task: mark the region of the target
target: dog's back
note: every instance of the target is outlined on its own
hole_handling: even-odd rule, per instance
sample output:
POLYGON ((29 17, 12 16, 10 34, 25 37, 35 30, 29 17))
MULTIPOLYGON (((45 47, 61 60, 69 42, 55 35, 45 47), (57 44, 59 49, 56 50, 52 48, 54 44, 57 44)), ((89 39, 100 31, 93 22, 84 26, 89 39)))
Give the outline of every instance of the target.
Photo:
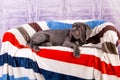
POLYGON ((51 44, 55 46, 58 45, 56 46, 60 45, 58 46, 62 45, 65 40, 66 37, 69 31, 69 29, 64 29, 66 30, 48 30, 40 31, 33 35, 31 39, 35 41, 38 41, 43 39, 40 39, 46 37, 45 41, 49 42, 53 43, 51 44), (35 39, 36 39, 37 40, 35 40, 35 39))

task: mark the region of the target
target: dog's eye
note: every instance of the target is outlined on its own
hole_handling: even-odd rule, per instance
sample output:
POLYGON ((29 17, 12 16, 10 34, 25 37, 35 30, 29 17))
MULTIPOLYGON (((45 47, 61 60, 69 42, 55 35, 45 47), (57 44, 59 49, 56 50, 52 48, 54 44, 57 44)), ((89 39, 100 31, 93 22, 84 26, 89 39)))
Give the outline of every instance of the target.
POLYGON ((74 30, 77 28, 75 27, 71 28, 74 30))

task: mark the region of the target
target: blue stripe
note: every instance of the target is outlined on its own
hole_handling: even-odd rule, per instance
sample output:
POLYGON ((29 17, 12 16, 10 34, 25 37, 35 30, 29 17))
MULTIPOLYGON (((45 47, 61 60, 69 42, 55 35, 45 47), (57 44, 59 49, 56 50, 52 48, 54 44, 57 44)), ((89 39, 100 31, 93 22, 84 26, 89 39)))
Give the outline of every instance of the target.
POLYGON ((93 21, 84 22, 93 29, 93 28, 97 27, 97 26, 102 24, 108 21, 100 20, 91 20, 93 21))
POLYGON ((50 29, 54 30, 59 29, 68 29, 72 28, 72 24, 65 23, 56 21, 47 21, 47 25, 48 25, 50 29))
POLYGON ((45 79, 46 80, 96 80, 94 79, 85 79, 72 76, 68 75, 61 74, 57 73, 44 70, 42 70, 42 74, 44 75, 45 79))
MULTIPOLYGON (((9 76, 7 73, 6 75, 4 74, 1 78, 0 76, 0 80, 31 80, 27 77, 15 78, 13 77, 15 76, 9 76)), ((33 79, 36 80, 38 79, 33 79)))
POLYGON ((1 66, 5 63, 7 63, 12 66, 15 67, 23 67, 28 69, 32 69, 35 71, 33 72, 41 73, 39 68, 37 62, 34 61, 28 58, 18 57, 13 57, 9 55, 6 53, 2 55, 0 55, 0 66, 1 66))
MULTIPOLYGON (((47 21, 47 25, 48 25, 50 29, 54 30, 59 29, 68 29, 72 28, 72 24, 62 22, 54 21, 47 21)), ((93 29, 93 28, 97 27, 97 26, 102 24, 106 22, 107 21, 101 20, 91 20, 93 21, 84 22, 93 29)))
MULTIPOLYGON (((12 66, 13 67, 23 67, 27 69, 33 69, 34 72, 43 74, 43 75, 45 78, 45 80, 95 80, 93 79, 85 79, 72 76, 68 75, 61 74, 54 72, 49 71, 39 68, 38 64, 36 64, 38 63, 28 58, 18 57, 13 57, 9 55, 7 54, 9 53, 4 53, 6 54, 0 55, 0 66, 1 66, 5 67, 3 65, 6 63, 12 66)), ((20 78, 16 79, 18 78, 15 79, 14 76, 4 75, 0 78, 0 80, 28 80, 28 77, 24 77, 20 78)))

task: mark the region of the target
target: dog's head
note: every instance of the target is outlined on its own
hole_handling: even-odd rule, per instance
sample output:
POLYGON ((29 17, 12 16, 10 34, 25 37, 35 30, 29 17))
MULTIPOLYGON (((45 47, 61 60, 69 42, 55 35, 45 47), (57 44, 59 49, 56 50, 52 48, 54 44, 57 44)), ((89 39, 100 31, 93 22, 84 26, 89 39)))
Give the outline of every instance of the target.
POLYGON ((83 43, 86 43, 86 41, 89 37, 92 31, 92 30, 89 26, 84 23, 78 22, 74 22, 76 23, 73 23, 71 32, 71 36, 72 36, 76 39, 81 39, 79 40, 83 43))

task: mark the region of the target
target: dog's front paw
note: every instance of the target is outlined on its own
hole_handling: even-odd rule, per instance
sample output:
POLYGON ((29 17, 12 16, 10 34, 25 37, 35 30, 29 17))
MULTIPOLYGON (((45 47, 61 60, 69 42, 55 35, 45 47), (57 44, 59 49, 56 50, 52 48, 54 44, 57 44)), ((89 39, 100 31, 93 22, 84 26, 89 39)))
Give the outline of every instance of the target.
POLYGON ((39 52, 39 47, 38 46, 34 46, 33 49, 35 52, 39 52))
POLYGON ((73 55, 74 57, 79 58, 80 56, 80 50, 74 50, 73 55))
POLYGON ((47 41, 46 46, 52 46, 52 43, 48 42, 47 41))

